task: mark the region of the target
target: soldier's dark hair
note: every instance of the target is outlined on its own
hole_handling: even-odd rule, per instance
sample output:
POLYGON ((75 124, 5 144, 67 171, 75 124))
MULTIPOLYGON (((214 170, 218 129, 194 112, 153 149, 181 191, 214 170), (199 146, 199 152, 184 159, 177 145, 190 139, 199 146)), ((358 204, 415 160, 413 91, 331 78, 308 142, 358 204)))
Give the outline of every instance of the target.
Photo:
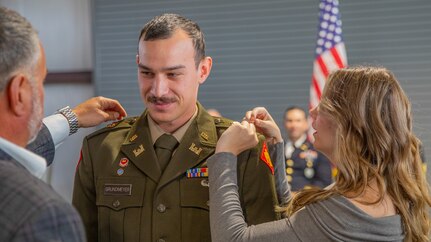
POLYGON ((205 56, 205 42, 204 35, 197 23, 183 16, 177 14, 167 13, 155 17, 146 24, 142 29, 139 36, 138 43, 138 54, 139 52, 139 41, 149 41, 153 40, 166 39, 171 37, 176 30, 180 29, 187 33, 192 40, 194 45, 195 51, 195 59, 196 67, 198 67, 200 62, 205 56))
POLYGON ((304 108, 297 106, 290 106, 285 110, 283 118, 285 118, 287 113, 293 110, 299 110, 303 112, 305 116, 306 120, 308 117, 308 115, 304 108))

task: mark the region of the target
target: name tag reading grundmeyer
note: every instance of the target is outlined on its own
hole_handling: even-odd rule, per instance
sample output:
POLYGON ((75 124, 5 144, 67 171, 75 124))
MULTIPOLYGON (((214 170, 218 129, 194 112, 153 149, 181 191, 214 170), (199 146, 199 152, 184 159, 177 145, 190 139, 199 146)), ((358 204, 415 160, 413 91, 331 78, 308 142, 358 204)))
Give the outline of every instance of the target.
POLYGON ((129 196, 131 195, 132 185, 133 184, 105 184, 104 187, 104 195, 109 196, 125 196, 123 195, 129 196))

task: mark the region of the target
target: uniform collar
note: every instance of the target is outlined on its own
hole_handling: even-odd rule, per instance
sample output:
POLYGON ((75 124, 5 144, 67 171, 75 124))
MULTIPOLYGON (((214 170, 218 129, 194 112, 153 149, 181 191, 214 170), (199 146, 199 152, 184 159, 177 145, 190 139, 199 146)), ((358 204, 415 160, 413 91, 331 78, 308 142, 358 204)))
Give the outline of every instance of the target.
POLYGON ((196 166, 202 162, 213 153, 217 142, 217 132, 215 122, 213 117, 209 115, 201 105, 197 103, 198 109, 196 117, 191 119, 192 120, 180 143, 165 170, 162 172, 159 166, 156 155, 154 150, 150 132, 149 123, 147 118, 148 114, 147 109, 136 122, 132 126, 121 147, 121 151, 128 157, 133 164, 150 178, 158 184, 156 189, 159 189, 174 179, 185 174, 186 170, 196 166))
POLYGON ((294 143, 292 143, 289 139, 286 143, 286 147, 287 147, 291 146, 290 147, 294 146, 296 148, 302 147, 300 146, 305 143, 307 139, 307 135, 305 134, 304 134, 294 143))
MULTIPOLYGON (((166 133, 159 125, 155 123, 155 121, 149 116, 151 115, 147 115, 148 122, 151 136, 153 145, 159 137, 166 133)), ((173 133, 172 134, 179 143, 182 139, 187 130, 192 123, 195 118, 196 118, 198 112, 198 108, 196 105, 196 109, 194 113, 190 119, 173 133)))
POLYGON ((0 137, 0 145, 3 152, 10 156, 10 157, 18 162, 23 166, 33 175, 38 178, 41 178, 44 174, 46 170, 46 164, 47 166, 46 160, 42 157, 34 153, 12 143, 7 140, 0 137))
POLYGON ((285 145, 285 154, 286 158, 291 158, 292 154, 293 154, 294 150, 299 148, 306 142, 307 138, 306 134, 303 134, 294 144, 289 140, 285 145))
MULTIPOLYGON (((199 143, 206 146, 215 148, 217 141, 217 132, 216 127, 214 123, 214 118, 209 114, 206 111, 201 104, 197 101, 197 110, 196 117, 189 120, 190 123, 186 130, 184 135, 187 134, 191 125, 195 119, 197 126, 197 130, 199 139, 199 143)), ((138 134, 142 129, 143 126, 149 126, 147 116, 149 116, 147 109, 137 120, 132 126, 126 138, 123 143, 123 145, 135 144, 141 142, 142 134, 138 134)), ((151 142, 154 144, 155 140, 151 142)), ((158 137, 163 134, 160 134, 158 137)))

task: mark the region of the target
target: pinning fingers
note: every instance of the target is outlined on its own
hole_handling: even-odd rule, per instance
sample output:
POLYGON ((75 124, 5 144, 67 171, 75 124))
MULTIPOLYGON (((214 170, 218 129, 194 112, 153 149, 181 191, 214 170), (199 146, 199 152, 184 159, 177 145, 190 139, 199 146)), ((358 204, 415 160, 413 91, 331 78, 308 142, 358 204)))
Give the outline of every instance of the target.
POLYGON ((255 134, 256 132, 256 127, 252 122, 249 126, 249 128, 252 132, 253 133, 255 134))
POLYGON ((251 121, 253 116, 252 111, 247 111, 245 114, 244 118, 242 119, 248 121, 250 122, 251 121))

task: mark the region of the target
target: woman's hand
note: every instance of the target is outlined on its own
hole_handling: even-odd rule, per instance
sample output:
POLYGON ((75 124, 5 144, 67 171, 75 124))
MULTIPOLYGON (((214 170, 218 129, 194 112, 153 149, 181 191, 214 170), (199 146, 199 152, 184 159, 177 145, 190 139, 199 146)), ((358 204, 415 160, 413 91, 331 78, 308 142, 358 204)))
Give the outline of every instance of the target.
POLYGON ((280 129, 279 128, 267 110, 263 107, 257 107, 252 110, 247 112, 246 112, 245 116, 243 120, 247 121, 255 125, 257 132, 263 134, 266 138, 266 142, 269 144, 275 144, 283 141, 280 129))
POLYGON ((237 122, 233 122, 231 126, 221 135, 217 143, 216 149, 215 153, 224 152, 228 152, 232 153, 236 156, 242 152, 248 149, 255 147, 258 143, 258 139, 256 135, 256 129, 253 123, 250 123, 246 121, 242 121, 242 123, 237 122))

